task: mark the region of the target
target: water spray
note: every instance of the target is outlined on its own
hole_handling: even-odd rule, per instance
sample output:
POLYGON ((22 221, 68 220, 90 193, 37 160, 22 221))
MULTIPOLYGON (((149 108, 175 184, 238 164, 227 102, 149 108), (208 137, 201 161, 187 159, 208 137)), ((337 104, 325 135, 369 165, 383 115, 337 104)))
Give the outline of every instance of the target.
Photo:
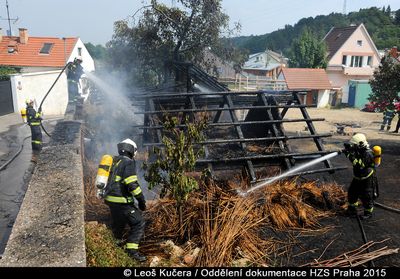
POLYGON ((245 191, 239 190, 237 190, 238 195, 244 197, 248 195, 250 193, 266 186, 286 177, 295 175, 298 172, 302 170, 310 167, 323 161, 327 160, 336 156, 340 154, 338 152, 334 152, 329 154, 328 154, 304 164, 296 167, 292 169, 277 176, 271 178, 267 180, 256 184, 256 185, 249 189, 245 191))

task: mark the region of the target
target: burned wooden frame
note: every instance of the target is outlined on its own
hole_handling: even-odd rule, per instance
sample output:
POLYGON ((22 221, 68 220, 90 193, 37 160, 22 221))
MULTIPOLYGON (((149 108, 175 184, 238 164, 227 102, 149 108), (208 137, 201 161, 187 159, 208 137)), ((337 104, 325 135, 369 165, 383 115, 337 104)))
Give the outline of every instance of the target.
MULTIPOLYGON (((255 169, 278 162, 282 169, 292 169, 297 163, 317 158, 329 153, 323 146, 322 138, 332 136, 328 133, 318 134, 312 122, 325 120, 321 118, 310 118, 306 108, 315 106, 302 104, 300 100, 301 91, 271 91, 229 92, 223 92, 163 93, 148 93, 140 94, 137 98, 145 101, 145 110, 137 114, 144 114, 144 125, 134 126, 143 130, 143 146, 147 147, 158 146, 162 148, 163 126, 160 120, 164 115, 175 116, 183 120, 187 115, 192 119, 199 119, 202 115, 207 114, 209 121, 207 129, 204 133, 206 140, 197 144, 205 146, 205 156, 196 162, 198 167, 207 166, 211 171, 225 169, 240 168, 244 167, 251 181, 255 182, 257 178, 255 169), (293 152, 288 140, 312 139, 317 149, 317 152, 293 152), (306 122, 309 134, 295 135, 286 134, 283 123, 306 122), (302 118, 286 119, 285 115, 289 109, 300 109, 302 118), (263 152, 249 151, 249 143, 257 144, 257 147, 265 148, 263 152), (272 152, 264 152, 273 145, 272 152), (241 114, 246 116, 239 120, 241 114)), ((326 160, 323 168, 297 173, 299 175, 327 172, 331 173, 337 170, 345 169, 345 167, 334 167, 330 161, 326 160)), ((177 127, 184 130, 186 125, 182 122, 177 127)))

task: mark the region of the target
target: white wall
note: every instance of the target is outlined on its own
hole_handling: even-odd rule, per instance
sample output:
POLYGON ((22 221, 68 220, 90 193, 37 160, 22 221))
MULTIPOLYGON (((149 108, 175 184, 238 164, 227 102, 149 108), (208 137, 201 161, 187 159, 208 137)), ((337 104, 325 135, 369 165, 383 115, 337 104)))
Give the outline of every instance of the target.
MULTIPOLYGON (((26 107, 25 100, 28 99, 35 99, 35 108, 38 108, 42 100, 58 76, 61 71, 51 71, 50 72, 24 73, 11 75, 11 82, 14 108, 14 112, 20 112, 21 109, 26 107)), ((68 90, 66 74, 64 72, 52 89, 42 106, 42 110, 44 117, 47 115, 64 115, 68 102, 68 90)))
POLYGON ((95 70, 94 60, 92 58, 86 48, 84 44, 79 37, 76 44, 74 48, 71 53, 70 57, 69 57, 67 62, 73 62, 75 58, 79 57, 79 48, 81 48, 82 55, 80 56, 82 59, 82 64, 81 64, 84 70, 84 71, 91 72, 95 70))
POLYGON ((319 90, 318 93, 318 102, 317 107, 326 107, 328 105, 329 101, 330 90, 319 90))

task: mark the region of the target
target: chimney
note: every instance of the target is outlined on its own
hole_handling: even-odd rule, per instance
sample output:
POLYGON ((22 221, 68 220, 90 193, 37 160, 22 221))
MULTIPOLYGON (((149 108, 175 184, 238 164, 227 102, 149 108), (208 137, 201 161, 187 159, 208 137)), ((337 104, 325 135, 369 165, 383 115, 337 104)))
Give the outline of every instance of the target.
POLYGON ((19 32, 20 42, 22 44, 27 44, 28 42, 28 34, 27 29, 23 28, 19 28, 19 32))

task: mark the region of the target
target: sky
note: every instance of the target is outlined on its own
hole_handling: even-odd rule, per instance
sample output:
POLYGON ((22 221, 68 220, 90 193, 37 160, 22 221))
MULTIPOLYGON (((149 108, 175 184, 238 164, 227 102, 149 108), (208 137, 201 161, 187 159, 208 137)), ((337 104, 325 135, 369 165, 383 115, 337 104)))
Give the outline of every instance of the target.
MULTIPOLYGON (((8 0, 13 35, 18 35, 18 28, 28 28, 28 35, 44 37, 80 37, 84 43, 102 44, 103 45, 111 39, 113 32, 113 23, 118 20, 128 19, 132 20, 132 15, 144 5, 148 4, 150 0, 13 0, 8 0)), ((239 22, 242 27, 240 35, 256 35, 265 34, 283 28, 287 24, 294 25, 300 18, 321 15, 325 15, 335 12, 341 13, 344 9, 344 0, 222 0, 223 11, 230 17, 232 23, 239 22)), ((392 11, 400 8, 400 0, 346 0, 346 12, 357 11, 361 8, 390 6, 392 11)), ((6 0, 0 0, 0 26, 4 36, 9 28, 7 17, 6 0)), ((177 0, 161 0, 166 4, 172 5, 177 0)))

